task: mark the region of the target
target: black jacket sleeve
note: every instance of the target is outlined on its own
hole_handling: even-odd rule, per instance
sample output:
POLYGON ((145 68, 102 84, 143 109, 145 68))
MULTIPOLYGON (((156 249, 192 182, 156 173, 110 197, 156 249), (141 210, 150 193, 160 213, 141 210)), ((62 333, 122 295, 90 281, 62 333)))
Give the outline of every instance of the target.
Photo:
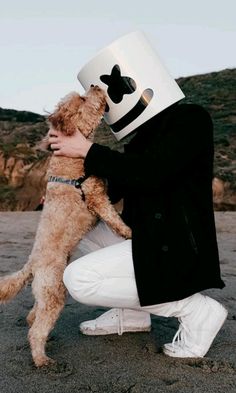
POLYGON ((123 190, 134 192, 141 189, 150 192, 156 191, 163 186, 165 182, 169 182, 181 172, 191 166, 191 162, 197 160, 201 160, 202 155, 209 154, 209 159, 211 159, 213 144, 213 131, 212 122, 209 114, 201 106, 195 105, 189 105, 188 111, 178 110, 176 114, 170 120, 163 136, 158 143, 153 142, 151 146, 142 153, 128 152, 122 153, 114 151, 107 147, 94 143, 91 147, 85 159, 85 169, 86 175, 94 175, 107 178, 109 184, 109 179, 123 190))

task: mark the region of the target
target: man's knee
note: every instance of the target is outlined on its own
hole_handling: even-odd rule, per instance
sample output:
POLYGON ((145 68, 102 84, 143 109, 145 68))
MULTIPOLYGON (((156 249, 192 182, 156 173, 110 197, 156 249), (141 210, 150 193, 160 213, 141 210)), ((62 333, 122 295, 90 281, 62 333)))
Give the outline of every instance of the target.
POLYGON ((71 296, 80 303, 89 304, 93 305, 95 301, 97 291, 100 286, 101 282, 101 277, 96 271, 88 270, 84 264, 76 261, 68 265, 65 270, 63 276, 63 282, 71 296))

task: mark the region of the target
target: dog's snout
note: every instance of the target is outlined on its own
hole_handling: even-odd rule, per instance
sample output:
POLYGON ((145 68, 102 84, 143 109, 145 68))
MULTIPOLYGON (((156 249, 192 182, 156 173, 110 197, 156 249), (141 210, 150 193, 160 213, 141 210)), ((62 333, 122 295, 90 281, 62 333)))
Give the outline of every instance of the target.
POLYGON ((100 91, 102 89, 97 85, 93 85, 93 83, 90 87, 94 90, 96 91, 100 91))

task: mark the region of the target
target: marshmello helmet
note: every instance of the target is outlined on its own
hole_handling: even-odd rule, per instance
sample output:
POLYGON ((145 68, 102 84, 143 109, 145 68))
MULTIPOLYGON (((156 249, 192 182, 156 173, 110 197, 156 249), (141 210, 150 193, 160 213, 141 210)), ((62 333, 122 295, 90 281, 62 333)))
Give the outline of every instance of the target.
POLYGON ((155 51, 151 46, 144 34, 140 31, 136 31, 128 34, 118 39, 102 50, 82 68, 78 75, 78 79, 86 91, 92 85, 97 85, 103 89, 107 95, 107 104, 104 116, 104 121, 108 124, 117 140, 122 139, 148 120, 184 97, 183 93, 173 78, 168 72, 155 51))

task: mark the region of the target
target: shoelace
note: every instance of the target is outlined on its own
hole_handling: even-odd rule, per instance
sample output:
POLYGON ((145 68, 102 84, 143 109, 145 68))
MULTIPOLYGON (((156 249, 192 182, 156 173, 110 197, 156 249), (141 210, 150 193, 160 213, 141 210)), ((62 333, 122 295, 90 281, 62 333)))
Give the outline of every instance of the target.
POLYGON ((182 322, 180 322, 180 326, 174 337, 172 341, 172 344, 173 350, 175 346, 181 347, 182 348, 187 346, 187 339, 186 334, 189 333, 190 333, 190 329, 182 322))
POLYGON ((124 312, 122 308, 119 308, 118 311, 118 335, 122 335, 124 331, 123 324, 123 322, 124 312))

